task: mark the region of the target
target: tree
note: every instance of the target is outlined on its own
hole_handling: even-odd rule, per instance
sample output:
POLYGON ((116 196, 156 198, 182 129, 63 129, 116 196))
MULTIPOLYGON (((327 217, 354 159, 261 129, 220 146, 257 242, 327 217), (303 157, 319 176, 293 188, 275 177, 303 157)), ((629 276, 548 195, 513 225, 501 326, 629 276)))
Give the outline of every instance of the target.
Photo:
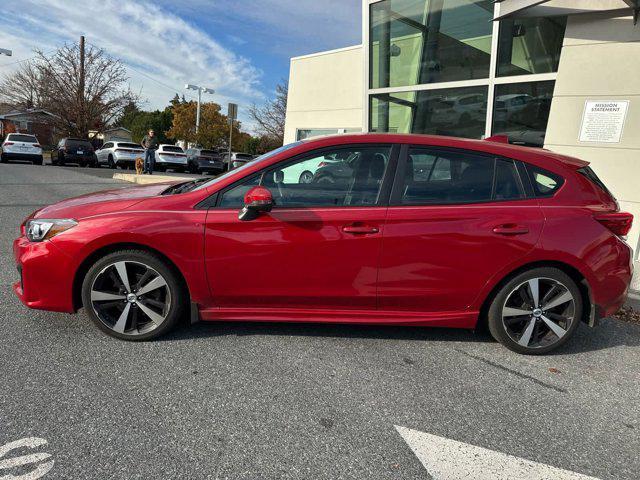
POLYGON ((257 131, 261 136, 266 137, 276 142, 278 147, 284 143, 284 132, 287 106, 288 86, 286 82, 276 85, 276 97, 261 106, 253 104, 249 109, 249 115, 256 125, 257 131))
MULTIPOLYGON (((172 106, 173 116, 172 125, 167 134, 168 137, 175 140, 182 140, 191 144, 196 144, 205 148, 210 148, 228 145, 229 128, 226 115, 222 114, 220 105, 212 102, 202 103, 201 108, 200 128, 197 134, 195 130, 197 103, 193 101, 189 101, 172 106)), ((240 139, 240 124, 234 121, 234 145, 238 145, 238 139, 240 139)))
POLYGON ((87 138, 90 130, 103 130, 107 125, 111 124, 136 97, 127 86, 128 79, 124 65, 118 60, 111 58, 101 49, 90 47, 85 51, 84 76, 82 73, 80 48, 77 44, 61 46, 50 58, 40 51, 36 51, 36 58, 25 64, 16 72, 5 76, 0 87, 0 91, 3 99, 20 108, 42 108, 55 115, 55 125, 72 136, 87 138))

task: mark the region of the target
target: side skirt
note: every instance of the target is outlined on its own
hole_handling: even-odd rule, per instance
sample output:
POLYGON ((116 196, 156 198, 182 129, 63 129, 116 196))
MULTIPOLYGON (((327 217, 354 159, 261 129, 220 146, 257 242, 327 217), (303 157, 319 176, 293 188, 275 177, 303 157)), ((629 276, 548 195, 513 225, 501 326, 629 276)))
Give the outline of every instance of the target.
POLYGON ((479 311, 421 313, 423 312, 384 311, 366 310, 333 310, 270 308, 206 308, 200 310, 200 318, 207 321, 241 321, 335 323, 375 325, 422 326, 474 329, 477 323, 479 311))

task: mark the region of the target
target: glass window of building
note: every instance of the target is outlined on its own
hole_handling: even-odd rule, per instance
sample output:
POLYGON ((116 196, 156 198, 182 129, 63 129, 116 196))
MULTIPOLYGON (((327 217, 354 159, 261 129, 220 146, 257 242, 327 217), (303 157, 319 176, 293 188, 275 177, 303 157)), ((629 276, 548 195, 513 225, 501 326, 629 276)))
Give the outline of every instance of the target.
POLYGON ((555 81, 545 81, 541 82, 532 82, 497 85, 495 89, 494 102, 492 134, 500 134, 507 135, 512 143, 540 147, 544 146, 544 140, 554 88, 555 81))
POLYGON ((445 135, 472 138, 481 138, 485 133, 488 87, 482 86, 396 93, 372 95, 370 105, 370 131, 380 132, 413 133, 445 135))
POLYGON ((567 17, 550 17, 546 18, 523 18, 500 21, 498 48, 498 57, 497 76, 511 76, 515 75, 548 73, 557 71, 565 32, 567 17))
POLYGON ((386 0, 371 5, 370 46, 370 80, 371 88, 406 86, 439 82, 484 78, 489 76, 494 0, 386 0))

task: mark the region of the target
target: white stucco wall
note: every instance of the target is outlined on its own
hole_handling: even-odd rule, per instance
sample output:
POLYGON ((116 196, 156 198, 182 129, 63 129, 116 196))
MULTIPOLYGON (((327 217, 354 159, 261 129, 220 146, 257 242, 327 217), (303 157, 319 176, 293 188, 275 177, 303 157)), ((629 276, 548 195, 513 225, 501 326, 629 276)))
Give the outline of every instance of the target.
POLYGON ((591 162, 592 167, 617 198, 622 209, 631 212, 635 217, 634 226, 627 240, 635 250, 636 274, 632 288, 640 290, 640 202, 640 81, 640 25, 633 26, 632 17, 607 18, 603 15, 589 14, 569 16, 544 146, 551 150, 577 157, 591 162), (620 143, 587 143, 579 141, 580 128, 586 100, 626 100, 630 102, 620 143))
POLYGON ((361 45, 342 49, 294 58, 291 59, 286 123, 285 128, 285 144, 296 140, 297 129, 361 129, 363 122, 363 90, 364 86, 363 69, 363 50, 361 45))

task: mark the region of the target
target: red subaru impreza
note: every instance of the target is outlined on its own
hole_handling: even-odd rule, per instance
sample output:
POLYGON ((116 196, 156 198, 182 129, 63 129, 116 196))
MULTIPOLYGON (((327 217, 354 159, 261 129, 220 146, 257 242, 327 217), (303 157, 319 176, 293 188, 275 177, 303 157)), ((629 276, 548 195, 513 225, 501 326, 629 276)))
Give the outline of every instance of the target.
POLYGON ((430 136, 365 134, 336 136, 290 144, 215 179, 127 188, 69 199, 35 212, 25 221, 14 247, 20 278, 13 289, 28 307, 71 313, 82 307, 102 331, 125 340, 149 340, 167 332, 190 313, 192 320, 322 322, 474 328, 485 321, 494 337, 508 348, 521 353, 545 353, 567 342, 581 321, 593 326, 599 318, 614 313, 624 301, 631 278, 631 250, 623 238, 631 228, 632 216, 619 210, 616 200, 585 162, 542 150, 513 146, 497 141, 479 141, 430 136))

